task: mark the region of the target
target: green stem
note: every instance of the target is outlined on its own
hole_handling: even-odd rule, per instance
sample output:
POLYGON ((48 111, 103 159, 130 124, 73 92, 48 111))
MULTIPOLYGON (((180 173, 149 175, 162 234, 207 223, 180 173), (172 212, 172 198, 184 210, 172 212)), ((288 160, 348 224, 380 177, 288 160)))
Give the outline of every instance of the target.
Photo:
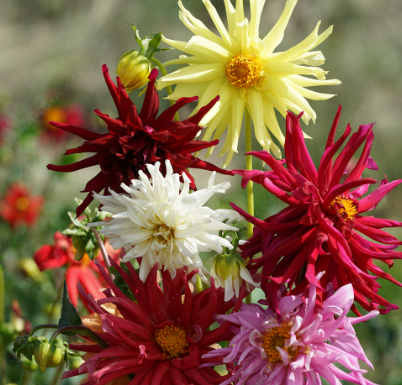
MULTIPOLYGON (((165 76, 168 74, 164 66, 159 60, 154 57, 151 57, 150 60, 156 64, 159 68, 161 71, 163 76, 165 76)), ((166 87, 168 95, 171 95, 173 92, 172 88, 170 85, 166 87)), ((180 119, 177 111, 175 114, 174 120, 176 121, 180 121, 180 119)), ((169 100, 171 106, 175 105, 175 101, 171 100, 169 100)))
POLYGON ((0 327, 5 321, 5 302, 4 304, 5 296, 5 288, 4 275, 3 270, 1 264, 0 265, 0 327))
POLYGON ((57 304, 60 300, 61 299, 64 287, 64 281, 62 281, 57 291, 57 295, 53 303, 49 313, 48 318, 47 320, 50 325, 50 321, 51 322, 54 310, 57 304))
POLYGON ((7 365, 6 360, 6 347, 2 340, 2 338, 0 335, 0 385, 6 385, 6 369, 7 365))
POLYGON ((62 375, 64 368, 64 360, 56 369, 56 371, 55 371, 52 379, 50 385, 55 385, 59 384, 61 375, 62 375))
POLYGON ((32 329, 29 335, 29 337, 33 336, 36 331, 41 329, 50 328, 59 329, 60 327, 59 325, 51 324, 45 324, 37 326, 36 327, 32 329))
POLYGON ((107 268, 108 274, 111 279, 114 280, 114 276, 111 274, 110 269, 110 264, 106 250, 104 245, 96 228, 92 228, 100 248, 102 256, 103 256, 104 262, 107 268))
MULTIPOLYGON (((252 142, 251 121, 251 117, 246 107, 245 112, 245 125, 246 147, 246 152, 252 152, 252 142)), ((254 201, 253 182, 249 181, 247 185, 247 211, 250 215, 254 216, 254 201)), ((246 168, 249 172, 253 169, 252 160, 252 155, 246 155, 246 168)), ((249 222, 247 224, 247 232, 248 238, 251 238, 253 234, 253 224, 249 222)), ((246 302, 247 304, 251 303, 251 293, 246 296, 246 302)))
POLYGON ((110 346, 100 337, 94 332, 88 328, 84 326, 76 325, 68 325, 70 326, 65 326, 58 329, 51 337, 49 341, 50 344, 52 344, 59 334, 60 334, 67 331, 72 331, 81 336, 86 336, 90 338, 100 346, 104 349, 105 349, 110 346))
POLYGON ((29 385, 31 379, 34 373, 33 371, 24 371, 22 382, 22 384, 20 385, 29 385))
MULTIPOLYGON (((247 109, 245 111, 245 120, 246 148, 246 152, 252 152, 252 143, 251 122, 251 118, 249 113, 247 109)), ((248 214, 254 216, 254 204, 253 181, 249 181, 247 187, 247 210, 248 214)), ((249 172, 253 169, 252 160, 252 156, 247 154, 246 159, 246 168, 249 172)), ((249 239, 253 234, 253 224, 249 223, 247 225, 247 234, 249 239)))

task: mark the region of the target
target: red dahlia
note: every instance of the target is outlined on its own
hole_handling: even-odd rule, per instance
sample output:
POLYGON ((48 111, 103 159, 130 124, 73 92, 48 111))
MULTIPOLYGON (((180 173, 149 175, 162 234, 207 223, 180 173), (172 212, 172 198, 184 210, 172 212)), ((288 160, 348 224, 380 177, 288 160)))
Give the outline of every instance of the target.
POLYGON ((39 216, 43 203, 43 198, 39 196, 31 196, 28 192, 25 186, 19 183, 14 183, 9 188, 5 196, 0 203, 0 216, 13 227, 23 224, 29 226, 33 226, 36 222, 39 216))
POLYGON ((137 179, 140 170, 149 175, 145 164, 153 164, 158 161, 164 166, 166 158, 171 162, 174 173, 186 173, 191 181, 191 188, 196 189, 194 179, 186 169, 190 167, 209 170, 227 174, 231 173, 193 156, 193 152, 216 145, 218 140, 208 142, 193 140, 202 128, 198 124, 218 100, 218 96, 193 116, 181 122, 173 121, 174 115, 180 108, 189 103, 197 100, 197 97, 179 99, 175 105, 170 107, 157 117, 159 106, 159 96, 154 87, 158 72, 155 68, 150 75, 144 102, 139 115, 118 77, 116 86, 112 81, 108 73, 108 68, 104 64, 102 68, 106 83, 113 98, 119 115, 118 119, 113 119, 97 110, 94 112, 108 125, 108 133, 100 134, 69 124, 50 122, 54 126, 74 134, 86 140, 81 146, 68 150, 64 155, 89 152, 95 153, 93 156, 69 165, 47 165, 48 169, 61 172, 72 172, 99 164, 101 170, 94 178, 89 181, 83 191, 89 193, 77 210, 77 215, 80 215, 93 199, 92 194, 93 190, 98 193, 103 190, 105 195, 110 195, 109 189, 121 193, 125 192, 120 187, 121 183, 130 184, 131 179, 137 179))
MULTIPOLYGON (((176 384, 187 385, 203 385, 218 384, 231 377, 231 373, 221 377, 212 367, 199 367, 205 364, 222 364, 222 356, 206 360, 201 357, 212 351, 212 344, 229 339, 233 336, 228 321, 212 331, 207 330, 214 322, 214 314, 224 314, 234 305, 224 301, 224 293, 222 289, 216 289, 212 279, 211 288, 196 294, 192 293, 188 282, 198 270, 186 274, 185 267, 178 270, 173 280, 168 271, 162 271, 162 283, 158 284, 156 264, 151 271, 146 282, 142 283, 131 264, 127 262, 128 274, 111 259, 111 262, 121 275, 134 297, 130 299, 116 287, 102 267, 98 265, 100 271, 112 290, 104 291, 108 298, 95 301, 92 297, 79 288, 90 307, 97 314, 83 318, 83 323, 97 333, 110 346, 104 349, 90 341, 85 344, 70 344, 70 348, 89 353, 80 368, 66 372, 62 378, 73 377, 82 374, 87 374, 87 381, 81 385, 108 384, 115 380, 124 382, 124 376, 134 376, 129 385, 172 385, 176 384)), ((241 298, 234 309, 240 306, 241 298)))
MULTIPOLYGON (((97 299, 104 298, 102 291, 105 285, 103 278, 99 275, 93 261, 92 262, 86 253, 80 261, 74 259, 76 251, 70 238, 57 231, 54 235, 54 245, 44 245, 35 252, 34 260, 41 271, 58 268, 62 266, 67 266, 65 277, 70 300, 74 306, 78 306, 78 294, 77 285, 79 281, 88 293, 97 299)), ((107 241, 106 244, 106 251, 114 260, 118 260, 122 249, 114 250, 107 241)), ((103 264, 103 259, 100 252, 96 258, 103 264)))
MULTIPOLYGON (((307 150, 299 122, 302 113, 297 117, 289 112, 286 120, 285 167, 283 161, 276 160, 265 151, 250 153, 268 164, 273 170, 265 172, 257 170, 235 172, 243 176, 243 187, 251 180, 262 185, 267 190, 289 206, 263 221, 253 217, 233 205, 244 217, 255 225, 253 235, 243 247, 243 257, 252 257, 262 251, 262 256, 251 261, 248 267, 253 270, 263 266, 261 285, 272 305, 276 305, 276 296, 268 294, 276 293, 279 285, 287 282, 292 294, 300 294, 312 283, 324 291, 319 301, 325 300, 325 289, 329 283, 335 290, 349 283, 353 284, 355 300, 366 310, 377 309, 384 313, 397 308, 378 294, 380 284, 376 281, 379 276, 401 286, 400 282, 374 264, 372 260, 379 260, 392 267, 394 259, 402 259, 402 253, 394 251, 402 242, 380 228, 401 227, 401 222, 360 215, 375 208, 382 198, 402 181, 388 182, 385 178, 376 190, 362 198, 367 192, 370 184, 378 182, 372 178, 361 178, 364 168, 377 169, 376 165, 369 155, 374 137, 372 130, 373 124, 360 126, 357 132, 352 135, 336 159, 333 158, 351 132, 350 124, 338 141, 334 142, 335 134, 341 111, 340 106, 331 130, 317 171, 307 150), (341 182, 347 167, 353 156, 364 143, 364 148, 358 161, 345 180, 341 182), (327 273, 317 282, 315 276, 323 270, 327 273)), ((354 305, 353 310, 359 314, 354 305)))

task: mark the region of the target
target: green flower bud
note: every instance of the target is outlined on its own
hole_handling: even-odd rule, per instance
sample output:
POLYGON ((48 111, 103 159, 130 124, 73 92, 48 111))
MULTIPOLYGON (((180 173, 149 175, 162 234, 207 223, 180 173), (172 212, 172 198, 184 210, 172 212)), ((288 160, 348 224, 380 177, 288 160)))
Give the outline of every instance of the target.
POLYGON ((31 361, 24 357, 21 357, 21 365, 24 370, 29 371, 36 371, 39 367, 37 363, 33 357, 32 361, 31 361))
POLYGON ((72 356, 74 357, 70 357, 69 362, 69 368, 70 370, 77 369, 84 363, 84 361, 81 357, 77 356, 72 356))
POLYGON ((116 69, 116 73, 119 77, 121 81, 127 92, 131 92, 132 90, 140 88, 144 86, 148 82, 148 78, 151 71, 151 64, 149 60, 145 57, 141 55, 138 51, 129 51, 122 55, 119 61, 116 69))
POLYGON ((214 279, 217 287, 223 287, 225 290, 225 301, 229 300, 234 296, 238 299, 240 289, 244 281, 247 289, 250 290, 252 286, 259 286, 253 280, 249 272, 246 267, 247 263, 237 252, 231 252, 230 254, 218 255, 215 257, 210 274, 214 279))
POLYGON ((67 347, 61 338, 56 338, 56 340, 50 343, 45 340, 41 342, 35 344, 34 356, 42 372, 44 372, 47 367, 55 367, 60 365, 64 360, 67 347))

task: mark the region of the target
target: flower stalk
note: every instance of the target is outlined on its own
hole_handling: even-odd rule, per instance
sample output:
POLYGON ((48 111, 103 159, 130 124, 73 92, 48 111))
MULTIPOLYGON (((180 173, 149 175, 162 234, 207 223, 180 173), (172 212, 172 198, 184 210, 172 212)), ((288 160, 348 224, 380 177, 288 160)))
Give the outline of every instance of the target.
MULTIPOLYGON (((246 153, 252 152, 252 147, 251 124, 251 118, 249 113, 247 109, 245 109, 245 124, 246 146, 246 153)), ((254 182, 250 181, 247 186, 247 211, 250 215, 254 216, 254 200, 253 183, 254 182)), ((246 155, 246 169, 250 172, 253 168, 252 155, 246 155)), ((253 229, 254 225, 249 221, 247 224, 247 235, 249 239, 253 234, 253 229)))

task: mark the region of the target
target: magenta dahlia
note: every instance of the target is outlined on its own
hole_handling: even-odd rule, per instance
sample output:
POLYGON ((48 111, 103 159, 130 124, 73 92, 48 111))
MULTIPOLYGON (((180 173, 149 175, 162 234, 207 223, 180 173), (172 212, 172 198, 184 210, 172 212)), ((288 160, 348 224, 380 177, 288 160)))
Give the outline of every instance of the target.
MULTIPOLYGON (((212 279, 211 288, 196 294, 192 293, 189 282, 197 270, 187 274, 185 268, 178 269, 173 280, 168 271, 162 271, 162 281, 158 283, 157 276, 157 264, 151 271, 145 284, 141 282, 137 273, 130 263, 126 263, 129 273, 110 260, 124 280, 131 293, 130 299, 112 282, 102 266, 97 263, 99 270, 111 288, 104 293, 108 298, 96 300, 79 286, 80 292, 90 308, 95 314, 82 318, 83 324, 97 333, 110 346, 104 349, 90 341, 83 344, 70 344, 70 348, 88 353, 85 362, 77 369, 66 372, 62 378, 73 377, 82 374, 87 374, 87 379, 82 385, 108 384, 113 381, 125 383, 125 376, 133 377, 129 385, 177 385, 203 385, 218 384, 231 377, 231 373, 222 376, 211 367, 198 369, 201 364, 209 363, 220 366, 223 357, 203 360, 202 356, 220 346, 215 343, 231 338, 233 334, 229 331, 229 322, 224 323, 210 332, 210 326, 215 322, 214 314, 225 314, 233 305, 224 301, 224 293, 222 289, 216 289, 212 279)), ((240 299, 235 310, 240 306, 240 299)))
POLYGON ((353 286, 349 284, 344 286, 323 302, 321 309, 316 310, 316 287, 311 285, 306 299, 301 295, 281 297, 279 290, 278 313, 269 308, 265 309, 257 304, 241 304, 240 311, 234 314, 218 316, 234 324, 232 328, 236 335, 230 342, 229 347, 207 353, 203 358, 212 359, 225 355, 224 363, 237 363, 236 372, 233 377, 220 384, 227 385, 233 382, 240 385, 322 385, 320 376, 333 385, 341 384, 339 379, 362 385, 374 385, 371 381, 364 379, 362 374, 368 371, 360 369, 359 360, 365 362, 369 367, 373 368, 366 356, 355 333, 352 325, 370 319, 379 314, 377 310, 359 318, 346 317, 353 303, 353 286), (343 366, 348 372, 341 369, 337 365, 343 366))
POLYGON ((190 179, 192 189, 196 189, 194 179, 186 168, 198 168, 227 174, 231 173, 193 156, 191 153, 216 145, 218 140, 209 142, 194 140, 197 134, 203 128, 198 125, 201 120, 211 109, 220 98, 217 97, 191 117, 180 122, 173 120, 175 113, 185 105, 198 99, 197 97, 179 99, 176 104, 170 107, 157 117, 159 106, 159 96, 155 88, 155 83, 158 73, 156 69, 152 70, 141 112, 138 114, 135 106, 118 78, 116 87, 109 75, 107 66, 103 65, 102 69, 106 83, 112 96, 119 115, 118 119, 114 119, 96 109, 95 113, 108 125, 108 133, 100 134, 69 124, 50 122, 53 126, 74 134, 85 140, 81 146, 68 150, 65 155, 90 152, 95 154, 83 160, 67 165, 47 165, 48 169, 61 172, 72 172, 99 164, 101 171, 89 181, 83 191, 89 193, 77 210, 77 216, 81 215, 83 211, 93 200, 92 192, 100 193, 104 189, 104 195, 110 195, 109 188, 119 193, 124 191, 120 188, 121 183, 129 184, 131 180, 137 179, 140 170, 148 175, 146 164, 153 164, 158 161, 163 165, 169 160, 175 173, 186 174, 190 179))
MULTIPOLYGON (((243 176, 243 187, 251 180, 260 184, 268 191, 288 205, 284 210, 264 220, 256 219, 233 205, 246 219, 255 225, 253 235, 243 247, 243 258, 252 257, 262 251, 262 256, 249 262, 249 269, 254 270, 262 266, 261 286, 267 295, 276 292, 278 285, 287 282, 292 294, 302 293, 308 285, 313 284, 324 290, 330 283, 335 290, 349 283, 353 285, 355 299, 365 310, 379 309, 381 314, 399 308, 378 295, 379 284, 376 278, 381 277, 401 286, 402 284, 375 264, 374 260, 382 261, 391 267, 394 259, 402 259, 402 253, 395 250, 402 242, 381 229, 402 226, 400 222, 361 215, 366 212, 373 210, 385 195, 402 182, 398 180, 391 182, 383 180, 378 188, 364 197, 370 185, 378 182, 370 178, 361 178, 365 168, 378 169, 370 154, 374 136, 372 130, 373 124, 360 126, 357 132, 353 134, 335 160, 333 158, 351 132, 350 124, 338 141, 334 142, 335 134, 341 111, 340 106, 329 135, 323 155, 317 170, 307 150, 299 122, 301 114, 297 117, 288 112, 286 123, 285 162, 274 158, 264 151, 250 153, 268 164, 272 171, 235 171, 243 176), (364 147, 355 166, 342 182, 345 171, 353 156, 364 143, 364 147), (315 277, 321 270, 326 272, 318 283, 315 277)), ((355 314, 360 314, 354 305, 355 314)), ((273 296, 272 305, 277 301, 273 296)))

